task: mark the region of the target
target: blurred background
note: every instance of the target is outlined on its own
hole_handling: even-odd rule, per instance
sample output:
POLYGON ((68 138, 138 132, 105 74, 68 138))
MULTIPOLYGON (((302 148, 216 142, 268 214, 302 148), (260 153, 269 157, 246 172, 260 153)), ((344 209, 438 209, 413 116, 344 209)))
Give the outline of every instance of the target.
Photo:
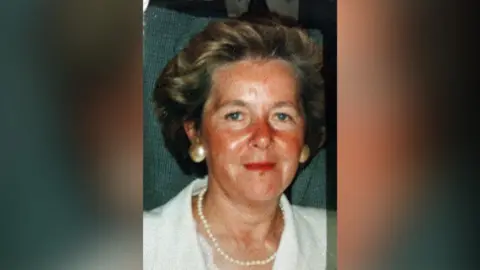
POLYGON ((2 128, 0 177, 2 181, 1 194, 4 217, 0 227, 0 269, 141 269, 142 147, 142 99, 142 3, 133 1, 78 1, 6 1, 1 4, 2 43, 0 53, 2 57, 2 87, 1 110, 2 128))
MULTIPOLYGON (((476 99, 461 97, 478 76, 465 77, 475 72, 476 54, 468 51, 461 38, 460 24, 467 16, 460 9, 462 4, 439 1, 307 1, 298 0, 277 4, 277 9, 297 18, 305 27, 321 29, 324 41, 326 78, 330 78, 330 106, 337 104, 336 122, 330 119, 329 144, 333 149, 327 157, 327 165, 336 164, 337 170, 327 170, 327 179, 337 179, 336 183, 327 185, 327 205, 338 212, 338 269, 475 269, 478 246, 478 179, 475 159, 471 160, 476 134, 471 130, 475 123, 459 114, 475 119, 476 99)), ((143 206, 143 79, 142 2, 119 0, 51 1, 3 1, 0 5, 0 27, 3 36, 0 45, 1 97, 0 168, 2 221, 0 225, 0 269, 142 269, 141 221, 143 206)), ((172 1, 151 1, 150 6, 160 6, 194 16, 236 16, 247 6, 241 0, 235 5, 222 1, 172 1)))

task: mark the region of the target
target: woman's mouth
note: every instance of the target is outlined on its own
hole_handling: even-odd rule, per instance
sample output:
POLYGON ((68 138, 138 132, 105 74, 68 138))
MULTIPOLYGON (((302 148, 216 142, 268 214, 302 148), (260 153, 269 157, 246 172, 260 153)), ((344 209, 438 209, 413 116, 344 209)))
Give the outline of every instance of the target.
POLYGON ((256 171, 266 171, 271 170, 275 167, 275 163, 271 162, 257 162, 255 163, 248 163, 244 164, 244 166, 247 170, 256 171))

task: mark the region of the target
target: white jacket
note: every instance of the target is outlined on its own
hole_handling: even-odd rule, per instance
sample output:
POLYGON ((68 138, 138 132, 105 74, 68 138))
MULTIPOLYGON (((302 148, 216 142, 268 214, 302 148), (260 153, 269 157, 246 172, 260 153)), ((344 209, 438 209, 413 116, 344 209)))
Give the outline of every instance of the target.
MULTIPOLYGON (((192 195, 196 194, 207 185, 207 179, 197 179, 166 204, 150 211, 144 213, 143 222, 143 270, 207 270, 197 238, 196 225, 192 215, 191 203, 192 195)), ((281 202, 284 209, 284 216, 285 224, 273 268, 275 270, 317 270, 326 269, 327 233, 327 216, 325 210, 314 208, 295 206, 291 206, 286 196, 282 195, 281 202)))

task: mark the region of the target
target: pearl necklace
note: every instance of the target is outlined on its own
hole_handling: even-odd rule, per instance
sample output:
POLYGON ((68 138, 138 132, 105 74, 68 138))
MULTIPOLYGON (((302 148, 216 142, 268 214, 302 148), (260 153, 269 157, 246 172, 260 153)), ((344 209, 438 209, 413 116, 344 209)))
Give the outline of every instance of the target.
MULTIPOLYGON (((250 266, 267 265, 275 259, 277 252, 275 252, 270 256, 266 259, 262 260, 244 261, 238 260, 233 258, 224 251, 219 245, 217 240, 212 233, 209 225, 203 213, 203 199, 207 189, 205 188, 199 193, 197 203, 197 209, 198 215, 200 219, 209 238, 213 244, 217 252, 223 256, 226 260, 234 264, 242 266, 250 266)), ((284 209, 280 203, 280 208, 284 217, 284 209)))

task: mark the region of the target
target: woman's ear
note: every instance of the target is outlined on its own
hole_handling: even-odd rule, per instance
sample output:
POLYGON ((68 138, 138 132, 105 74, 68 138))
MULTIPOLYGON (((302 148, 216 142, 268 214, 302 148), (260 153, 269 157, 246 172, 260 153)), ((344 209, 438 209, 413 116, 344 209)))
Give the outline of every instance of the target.
POLYGON ((192 142, 196 139, 194 138, 198 138, 198 134, 199 135, 196 129, 194 121, 185 121, 184 124, 184 129, 186 134, 190 141, 191 142, 192 142))

